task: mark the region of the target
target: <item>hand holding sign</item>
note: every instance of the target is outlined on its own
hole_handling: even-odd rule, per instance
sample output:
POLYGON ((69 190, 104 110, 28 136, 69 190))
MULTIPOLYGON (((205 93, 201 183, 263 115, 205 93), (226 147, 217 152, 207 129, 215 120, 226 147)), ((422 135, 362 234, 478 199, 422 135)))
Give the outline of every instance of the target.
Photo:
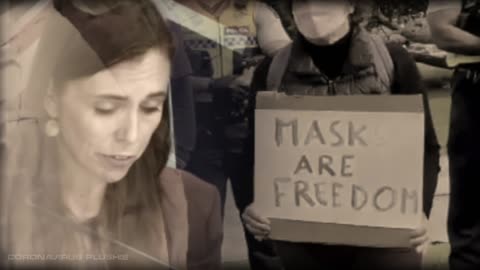
MULTIPOLYGON (((257 105, 255 121, 255 202, 256 210, 271 221, 269 239, 285 241, 377 247, 403 248, 412 247, 421 250, 428 239, 423 225, 421 225, 423 204, 423 157, 424 117, 421 96, 367 96, 305 97, 289 96, 265 92, 257 95, 257 105)), ((258 223, 250 222, 251 232, 263 233, 258 223)))
POLYGON ((259 241, 263 240, 267 237, 271 230, 270 226, 270 222, 268 219, 264 218, 255 210, 255 206, 251 203, 244 211, 242 215, 242 219, 248 231, 253 234, 255 238, 259 241))
POLYGON ((429 238, 427 228, 428 219, 424 214, 421 226, 412 232, 410 240, 413 250, 414 248, 418 254, 423 254, 426 252, 427 248, 429 245, 429 238))

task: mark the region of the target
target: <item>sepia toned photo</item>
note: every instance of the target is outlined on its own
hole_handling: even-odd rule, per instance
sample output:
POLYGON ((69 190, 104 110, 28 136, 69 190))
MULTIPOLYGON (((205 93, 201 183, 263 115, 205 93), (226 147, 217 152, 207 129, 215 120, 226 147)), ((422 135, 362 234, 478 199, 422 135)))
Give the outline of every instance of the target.
POLYGON ((476 210, 478 144, 478 107, 480 80, 480 1, 470 0, 122 0, 13 0, 0 3, 1 138, 0 143, 0 267, 7 269, 177 269, 202 270, 230 269, 273 270, 310 269, 393 270, 397 269, 480 270, 480 219, 476 210))

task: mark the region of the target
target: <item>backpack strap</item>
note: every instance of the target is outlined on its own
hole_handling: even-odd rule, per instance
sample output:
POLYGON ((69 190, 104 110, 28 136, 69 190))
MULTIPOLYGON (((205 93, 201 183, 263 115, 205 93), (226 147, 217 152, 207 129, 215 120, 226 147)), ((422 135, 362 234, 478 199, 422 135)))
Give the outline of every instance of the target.
POLYGON ((283 77, 287 68, 292 49, 292 45, 290 44, 277 52, 273 58, 271 63, 269 67, 266 84, 267 88, 266 91, 274 91, 281 92, 282 90, 280 89, 283 77))
POLYGON ((394 80, 394 64, 389 51, 384 41, 379 37, 371 35, 372 44, 377 51, 379 65, 380 65, 377 69, 378 75, 380 79, 389 90, 390 90, 394 80))

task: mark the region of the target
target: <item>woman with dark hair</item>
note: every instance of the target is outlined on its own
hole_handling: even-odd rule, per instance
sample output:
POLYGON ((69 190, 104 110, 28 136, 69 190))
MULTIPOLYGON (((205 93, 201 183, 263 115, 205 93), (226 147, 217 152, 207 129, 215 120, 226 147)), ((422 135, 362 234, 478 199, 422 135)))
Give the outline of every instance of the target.
POLYGON ((53 14, 45 28, 33 68, 34 72, 29 81, 27 107, 31 114, 36 116, 24 121, 7 138, 8 146, 14 148, 15 156, 9 156, 7 162, 7 180, 16 184, 9 192, 9 206, 2 216, 6 223, 1 234, 7 236, 2 243, 10 265, 46 265, 83 267, 98 266, 163 266, 176 269, 219 269, 222 234, 219 195, 215 188, 186 172, 165 168, 170 148, 167 94, 173 50, 172 40, 165 23, 153 4, 146 0, 97 1, 83 0, 55 0, 53 14))

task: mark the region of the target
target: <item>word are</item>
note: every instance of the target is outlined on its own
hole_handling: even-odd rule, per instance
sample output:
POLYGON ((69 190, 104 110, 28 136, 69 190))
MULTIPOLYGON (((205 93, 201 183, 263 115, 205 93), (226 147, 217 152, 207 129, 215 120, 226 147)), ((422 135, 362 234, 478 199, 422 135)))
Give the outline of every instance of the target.
POLYGON ((352 162, 356 156, 350 155, 343 155, 340 157, 335 159, 335 158, 329 155, 320 155, 318 159, 313 161, 309 159, 306 155, 302 155, 298 163, 294 172, 295 175, 302 173, 311 174, 317 173, 321 176, 327 174, 333 177, 337 176, 346 177, 353 177, 352 162), (312 167, 312 163, 314 167, 312 167))

